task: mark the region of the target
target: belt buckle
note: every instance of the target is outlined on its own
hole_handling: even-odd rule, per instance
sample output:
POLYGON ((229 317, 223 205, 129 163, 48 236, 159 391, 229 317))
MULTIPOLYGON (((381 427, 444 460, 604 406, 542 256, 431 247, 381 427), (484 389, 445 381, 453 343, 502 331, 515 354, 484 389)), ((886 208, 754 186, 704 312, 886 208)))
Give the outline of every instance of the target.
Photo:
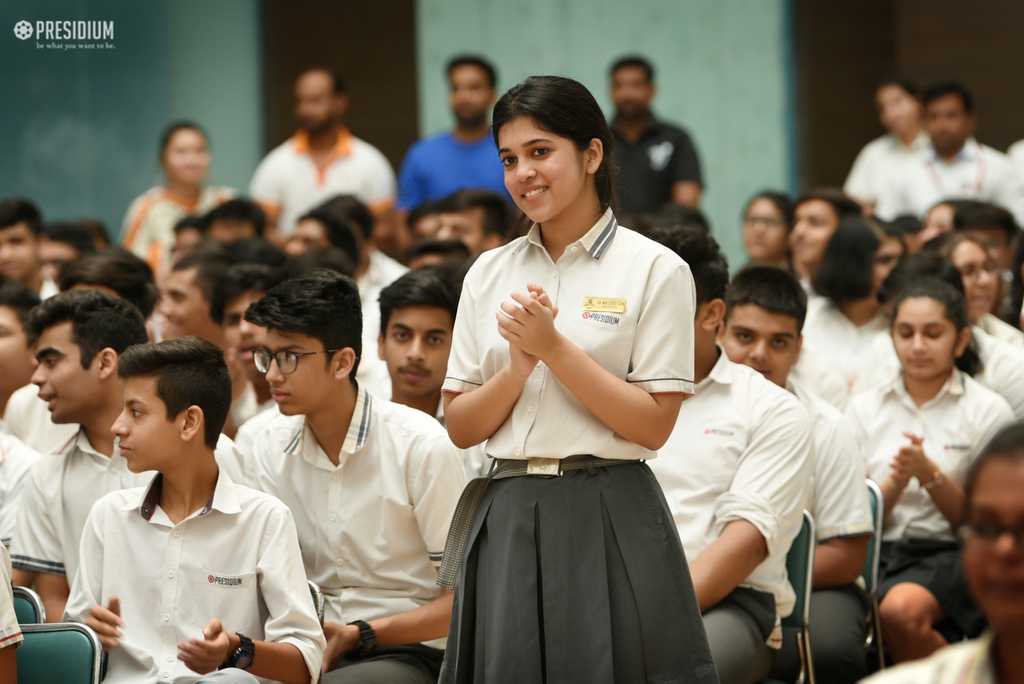
POLYGON ((534 457, 536 458, 529 458, 527 464, 527 475, 533 476, 550 477, 556 477, 560 475, 560 459, 534 457))

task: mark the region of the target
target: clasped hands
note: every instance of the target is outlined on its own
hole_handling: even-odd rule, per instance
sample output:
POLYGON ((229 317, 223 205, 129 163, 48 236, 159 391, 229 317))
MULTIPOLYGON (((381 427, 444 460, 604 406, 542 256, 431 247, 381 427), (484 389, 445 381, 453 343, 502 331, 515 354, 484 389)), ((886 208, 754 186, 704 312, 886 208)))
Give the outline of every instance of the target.
POLYGON ((527 283, 528 294, 516 292, 509 295, 515 303, 507 301, 502 303, 496 315, 499 333, 510 344, 511 362, 512 370, 522 377, 528 376, 541 360, 547 357, 558 345, 562 337, 553 324, 559 310, 542 287, 533 283, 527 283))
POLYGON ((930 482, 938 468, 925 454, 922 446, 924 438, 908 431, 902 434, 910 440, 910 444, 901 447, 890 464, 891 476, 901 489, 907 487, 911 478, 917 478, 921 484, 930 482))

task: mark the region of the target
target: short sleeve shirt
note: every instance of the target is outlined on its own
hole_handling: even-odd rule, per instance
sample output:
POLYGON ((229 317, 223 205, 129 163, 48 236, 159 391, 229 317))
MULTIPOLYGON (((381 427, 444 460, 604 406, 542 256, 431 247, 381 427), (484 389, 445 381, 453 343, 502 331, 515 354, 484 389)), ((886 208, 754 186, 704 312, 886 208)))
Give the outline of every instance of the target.
POLYGON ((219 619, 226 630, 241 633, 255 640, 292 644, 301 654, 314 681, 319 673, 325 643, 303 570, 293 519, 289 509, 274 497, 234 484, 227 472, 220 472, 213 495, 205 506, 175 525, 159 505, 163 475, 148 473, 149 485, 115 492, 100 498, 84 523, 80 562, 66 607, 65 620, 84 622, 93 606, 107 604, 111 595, 119 596, 124 627, 118 648, 109 653, 106 684, 146 682, 192 684, 199 676, 178 659, 177 643, 202 636, 202 631, 212 618, 219 619))
MULTIPOLYGON (((854 397, 847 410, 858 443, 863 445, 869 477, 880 484, 889 474, 893 456, 910 441, 902 433, 906 431, 925 437, 922 446, 928 458, 938 465, 949 479, 963 487, 969 466, 996 431, 1015 420, 1011 408, 1003 398, 960 371, 954 370, 949 380, 932 400, 918 408, 907 392, 902 374, 893 381, 854 397)), ((913 539, 956 540, 953 529, 915 477, 903 492, 883 530, 883 539, 890 541, 913 539)))
POLYGON ((352 194, 373 210, 387 209, 393 202, 396 190, 395 176, 388 160, 377 148, 354 136, 346 128, 340 128, 338 134, 336 146, 322 164, 316 161, 310 151, 308 134, 302 130, 270 152, 259 164, 251 181, 249 191, 252 199, 265 208, 279 213, 276 230, 287 236, 293 234, 299 217, 325 200, 337 194, 352 194))
POLYGON ((844 184, 843 189, 845 193, 859 201, 868 204, 874 204, 878 201, 888 172, 893 168, 919 152, 929 143, 928 134, 922 131, 908 148, 893 134, 887 134, 868 143, 858 155, 844 184))
POLYGON ((0 542, 8 548, 16 525, 23 485, 32 467, 40 459, 40 454, 17 439, 0 432, 0 542))
MULTIPOLYGON (((443 556, 448 529, 465 482, 461 455, 436 420, 422 411, 373 398, 360 385, 354 411, 337 467, 326 455, 303 416, 279 416, 257 436, 253 445, 257 488, 281 499, 294 513, 306 575, 320 586, 326 598, 325 619, 346 623, 358 619, 369 621, 414 609, 440 597, 436 570, 443 556)), ((444 639, 429 643, 443 649, 444 639)))
POLYGON ((731 362, 723 350, 710 375, 697 385, 695 396, 683 403, 673 433, 650 466, 662 487, 677 526, 686 557, 691 562, 716 540, 728 523, 744 519, 756 527, 766 542, 768 555, 740 585, 773 594, 778 615, 789 616, 796 599, 786 571, 786 555, 802 524, 802 510, 809 505, 814 458, 809 414, 796 397, 747 366, 731 362))
POLYGON ((687 132, 674 126, 652 119, 638 141, 634 144, 625 139, 612 124, 612 130, 615 135, 614 159, 618 167, 620 204, 624 214, 639 214, 657 211, 664 204, 672 199, 672 186, 677 182, 688 181, 703 185, 700 163, 694 146, 687 132))
MULTIPOLYGON (((535 224, 526 236, 481 255, 465 278, 455 325, 452 349, 443 391, 461 393, 476 390, 510 361, 509 343, 500 336, 494 315, 513 292, 527 292, 527 283, 541 284, 559 310, 554 327, 610 373, 651 393, 692 393, 695 292, 689 268, 675 253, 633 231, 620 227, 610 209, 577 241, 568 245, 556 264, 542 244, 541 227, 535 224)), ((654 458, 657 454, 616 434, 579 401, 541 362, 532 372, 509 417, 487 441, 487 454, 504 459, 562 458, 576 454, 588 454, 607 459, 639 460, 654 458)))
POLYGON ((182 218, 204 214, 235 196, 235 190, 226 187, 204 186, 197 201, 193 204, 189 204, 170 194, 161 186, 157 186, 135 199, 129 207, 123 220, 122 233, 123 246, 145 261, 154 269, 165 265, 169 261, 171 248, 175 240, 174 227, 182 218))
POLYGON ((0 633, 0 649, 12 646, 16 647, 24 640, 16 615, 13 602, 13 592, 11 580, 12 570, 11 561, 6 548, 0 544, 0 593, 0 633))
POLYGON ((416 142, 410 148, 403 162, 399 176, 399 193, 397 208, 408 211, 427 201, 441 199, 463 188, 485 189, 499 193, 511 202, 504 184, 504 172, 493 137, 489 132, 479 140, 472 142, 462 141, 449 132, 416 142))

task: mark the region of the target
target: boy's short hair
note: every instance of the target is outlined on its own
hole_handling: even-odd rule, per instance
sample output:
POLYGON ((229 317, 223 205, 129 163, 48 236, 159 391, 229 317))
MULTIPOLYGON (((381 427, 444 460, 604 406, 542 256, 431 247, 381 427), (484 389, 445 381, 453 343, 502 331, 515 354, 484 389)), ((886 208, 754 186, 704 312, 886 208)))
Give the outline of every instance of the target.
POLYGON ((152 344, 146 343, 133 345, 121 355, 118 362, 118 376, 124 380, 140 376, 157 378, 156 394, 166 406, 168 420, 172 420, 191 406, 198 406, 204 414, 204 443, 211 449, 215 449, 230 410, 232 393, 231 377, 221 350, 210 342, 193 336, 152 344))
POLYGON ((186 216, 178 221, 173 228, 174 235, 177 235, 185 230, 194 229, 205 235, 207 227, 207 223, 204 216, 186 216))
POLYGON ((930 103, 939 98, 950 94, 954 94, 960 98, 965 112, 970 113, 974 111, 974 99, 970 91, 961 83, 954 81, 942 81, 929 85, 925 90, 922 97, 923 106, 927 107, 930 103))
POLYGON ((225 202, 209 211, 206 215, 204 221, 206 229, 216 220, 231 220, 247 222, 254 227, 257 236, 263 236, 266 219, 264 211, 255 203, 249 200, 241 198, 235 198, 225 202))
POLYGON ((436 212, 440 213, 459 212, 479 208, 483 211, 482 227, 485 235, 492 234, 504 235, 509 227, 512 215, 509 205, 504 196, 490 190, 471 188, 464 188, 438 201, 435 207, 436 212))
POLYGON ((78 285, 107 287, 133 304, 139 309, 143 317, 148 319, 152 314, 159 299, 159 294, 152 271, 148 264, 130 252, 119 248, 111 248, 101 253, 84 256, 67 264, 62 268, 58 277, 58 286, 61 291, 68 291, 78 285))
POLYGON ((210 308, 210 316, 218 325, 223 325, 224 310, 232 299, 248 291, 266 292, 284 280, 285 275, 282 269, 262 264, 250 263, 238 263, 229 268, 225 275, 216 285, 210 308))
POLYGON ((648 59, 640 55, 633 54, 621 57, 614 62, 609 70, 609 76, 613 76, 620 69, 630 67, 637 67, 643 69, 646 74, 646 79, 648 83, 654 83, 654 67, 648 59))
POLYGON ((410 245, 406 253, 406 262, 408 263, 421 256, 434 255, 444 257, 445 261, 462 263, 470 257, 469 249, 463 241, 456 239, 439 240, 435 239, 420 239, 410 245))
POLYGON ((86 229, 74 222, 66 221, 50 222, 44 227, 43 232, 52 242, 59 242, 69 245, 78 251, 82 255, 94 253, 96 250, 92 234, 86 229))
POLYGON ((205 302, 212 301, 214 288, 219 280, 223 278, 227 271, 234 263, 234 259, 226 249, 210 248, 203 247, 187 254, 173 264, 172 271, 181 271, 193 268, 197 269, 193 282, 202 292, 205 302))
POLYGON ((360 259, 360 251, 356 236, 347 218, 339 213, 319 208, 306 212, 297 221, 312 220, 318 222, 323 228, 325 236, 331 245, 344 251, 354 262, 358 263, 360 259))
POLYGON ((7 307, 13 310, 23 327, 24 327, 32 310, 42 302, 39 296, 34 290, 26 287, 18 281, 8 280, 0 283, 0 307, 7 307))
MULTIPOLYGON (((358 286, 350 277, 325 269, 319 269, 287 280, 272 288, 246 311, 245 320, 268 329, 305 335, 319 340, 326 350, 352 348, 356 356, 350 375, 353 385, 362 352, 362 315, 358 286)), ((328 365, 334 354, 326 354, 328 365)))
POLYGON ((450 79, 452 71, 458 67, 467 65, 479 68, 485 72, 487 76, 489 84, 492 89, 496 88, 497 76, 496 71, 492 64, 484 58, 477 55, 465 54, 455 56, 449 60, 445 73, 450 79))
POLYGON ((314 271, 324 269, 332 271, 351 277, 355 276, 357 265, 344 251, 334 246, 328 247, 313 247, 298 256, 292 257, 287 260, 284 267, 287 277, 291 278, 307 274, 314 271))
POLYGON ((40 211, 33 202, 21 197, 10 197, 0 201, 0 231, 22 222, 26 223, 33 233, 37 235, 42 231, 42 216, 40 211))
POLYGON ((729 273, 726 255, 721 252, 718 243, 710 234, 698 227, 686 226, 664 227, 653 227, 650 237, 679 255, 689 265, 695 284, 697 306, 718 299, 724 299, 729 281, 729 273))
POLYGON ((1012 243, 1020 231, 1012 213, 1004 208, 993 204, 974 200, 963 200, 955 207, 954 220, 954 227, 957 231, 999 229, 1007 236, 1007 243, 1012 243))
POLYGON ((80 357, 82 368, 89 368, 94 357, 105 348, 111 348, 120 355, 131 345, 147 343, 148 338, 143 317, 137 307, 126 300, 99 290, 84 290, 60 293, 44 301, 30 313, 25 328, 30 344, 34 345, 46 329, 70 321, 72 325, 72 340, 80 349, 80 357))
POLYGON ((375 220, 373 214, 365 204, 352 194, 340 194, 332 197, 320 204, 317 208, 325 210, 343 218, 358 227, 365 241, 372 237, 375 220))
POLYGON ((751 266, 738 273, 731 281, 725 296, 726 310, 726 321, 735 307, 746 305, 755 305, 774 314, 780 314, 796 319, 798 333, 802 331, 807 311, 807 296, 800 284, 793 275, 782 269, 769 266, 751 266))
POLYGON ((379 299, 381 317, 380 333, 385 336, 392 312, 396 309, 411 306, 424 306, 442 308, 450 313, 453 327, 457 312, 459 300, 459 292, 455 286, 455 268, 447 265, 432 265, 406 273, 382 290, 379 299))
POLYGON ((243 238, 227 246, 228 253, 239 263, 251 263, 262 264, 274 267, 282 267, 288 258, 285 252, 260 236, 255 238, 243 238))

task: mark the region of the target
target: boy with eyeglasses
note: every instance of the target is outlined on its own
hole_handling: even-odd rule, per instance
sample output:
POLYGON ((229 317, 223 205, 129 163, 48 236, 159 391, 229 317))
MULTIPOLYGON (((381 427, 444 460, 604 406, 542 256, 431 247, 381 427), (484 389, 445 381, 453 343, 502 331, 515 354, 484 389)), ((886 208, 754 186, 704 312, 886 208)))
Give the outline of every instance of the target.
POLYGON ((268 330, 263 348, 254 351, 254 362, 265 375, 282 414, 257 435, 253 447, 255 487, 278 497, 290 507, 295 518, 307 577, 320 585, 326 599, 324 683, 352 682, 437 681, 451 610, 452 595, 435 584, 448 529, 465 480, 460 454, 434 417, 414 409, 372 398, 355 378, 362 350, 360 297, 354 280, 337 273, 320 269, 273 287, 246 311, 245 319, 268 330))

